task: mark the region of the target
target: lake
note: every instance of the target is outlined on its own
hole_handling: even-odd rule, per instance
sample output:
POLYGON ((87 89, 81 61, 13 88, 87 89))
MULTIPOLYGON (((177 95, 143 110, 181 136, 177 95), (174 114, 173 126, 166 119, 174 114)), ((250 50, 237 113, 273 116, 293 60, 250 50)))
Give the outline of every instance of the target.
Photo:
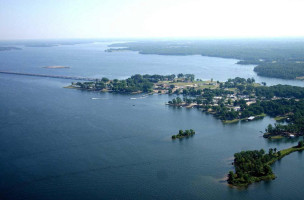
MULTIPOLYGON (((269 116, 257 121, 225 125, 211 115, 207 115, 196 109, 166 107, 165 102, 172 99, 175 95, 150 95, 146 98, 132 100, 131 97, 138 97, 142 95, 125 95, 91 92, 62 88, 72 82, 68 80, 0 74, 0 199, 215 199, 301 199, 304 194, 302 186, 304 158, 303 153, 293 153, 272 166, 277 177, 274 181, 257 183, 242 190, 231 188, 222 180, 232 168, 233 153, 243 150, 276 148, 281 149, 297 144, 297 139, 284 139, 280 141, 272 141, 264 139, 261 133, 269 123, 275 123, 269 116), (197 134, 191 138, 172 141, 170 136, 177 133, 179 129, 190 129, 194 129, 197 134)), ((123 52, 105 53, 107 42, 53 47, 27 47, 20 51, 10 51, 0 52, 0 70, 61 75, 97 77, 124 78, 137 73, 150 74, 194 73, 197 78, 218 80, 222 81, 237 76, 246 78, 254 77, 257 82, 265 81, 268 85, 281 84, 303 85, 302 81, 290 81, 257 77, 252 70, 254 66, 243 66, 235 64, 237 60, 196 56, 175 56, 141 55, 135 52, 123 52), (72 67, 68 69, 46 69, 41 67, 50 65, 60 65, 72 67)))

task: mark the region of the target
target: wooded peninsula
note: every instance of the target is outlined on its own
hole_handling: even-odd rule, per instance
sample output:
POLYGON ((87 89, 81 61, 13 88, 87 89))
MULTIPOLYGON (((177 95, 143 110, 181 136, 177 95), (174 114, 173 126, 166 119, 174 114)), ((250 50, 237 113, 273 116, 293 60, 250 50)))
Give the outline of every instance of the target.
POLYGON ((276 178, 276 177, 272 170, 270 166, 278 160, 291 153, 296 151, 300 151, 304 150, 304 142, 300 141, 297 146, 291 147, 292 148, 285 149, 278 151, 275 147, 274 149, 270 148, 267 154, 265 150, 243 151, 239 153, 234 154, 234 160, 233 164, 235 168, 235 172, 230 171, 228 175, 228 183, 234 186, 238 186, 239 187, 243 186, 247 186, 252 183, 257 182, 264 180, 271 180, 276 178))
POLYGON ((96 79, 96 81, 72 83, 71 88, 76 88, 85 90, 109 92, 138 94, 139 93, 146 93, 150 94, 154 93, 163 94, 175 94, 178 96, 167 103, 170 106, 176 107, 197 108, 205 112, 213 115, 224 123, 236 123, 239 121, 249 121, 258 119, 268 115, 275 118, 278 122, 274 126, 270 124, 265 129, 264 138, 292 137, 304 135, 304 91, 302 87, 285 85, 266 86, 266 83, 259 84, 252 78, 245 79, 237 77, 233 79, 229 79, 225 82, 213 81, 205 81, 198 79, 192 74, 181 74, 176 75, 144 75, 136 74, 124 80, 117 80, 119 79, 109 80, 108 78, 96 79), (287 122, 283 124, 279 122, 287 122))

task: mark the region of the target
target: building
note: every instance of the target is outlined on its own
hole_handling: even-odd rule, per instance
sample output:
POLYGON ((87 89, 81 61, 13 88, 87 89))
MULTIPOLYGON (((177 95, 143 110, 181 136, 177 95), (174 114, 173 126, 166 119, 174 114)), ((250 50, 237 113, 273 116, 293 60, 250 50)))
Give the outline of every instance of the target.
POLYGON ((254 116, 250 116, 249 118, 248 116, 248 120, 250 120, 250 121, 256 118, 254 116))

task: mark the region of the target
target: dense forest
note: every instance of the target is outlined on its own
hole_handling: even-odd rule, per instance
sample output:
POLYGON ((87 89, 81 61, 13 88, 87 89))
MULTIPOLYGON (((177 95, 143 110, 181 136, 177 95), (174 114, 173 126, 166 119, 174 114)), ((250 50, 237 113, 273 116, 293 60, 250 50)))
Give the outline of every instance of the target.
POLYGON ((276 178, 270 166, 272 164, 278 160, 291 153, 298 151, 304 151, 304 141, 299 141, 297 146, 296 146, 278 151, 276 148, 270 148, 267 154, 263 149, 259 150, 248 151, 244 151, 234 154, 234 160, 233 164, 235 168, 235 172, 231 171, 229 173, 227 182, 232 185, 237 186, 247 186, 254 182, 258 182, 264 180, 271 180, 276 178))
POLYGON ((304 98, 304 91, 303 87, 286 85, 282 85, 278 84, 280 85, 276 85, 268 87, 256 87, 255 90, 256 96, 261 97, 271 98, 275 96, 277 97, 292 98, 304 98))
POLYGON ((254 70, 258 75, 263 76, 278 78, 289 79, 295 79, 304 76, 304 63, 302 62, 277 62, 273 63, 262 63, 255 67, 254 70))
POLYGON ((228 175, 228 183, 234 185, 240 186, 244 185, 245 186, 251 183, 263 180, 270 180, 275 178, 275 177, 269 164, 270 161, 275 158, 280 156, 281 153, 274 149, 269 149, 269 151, 267 154, 262 148, 261 150, 247 151, 243 151, 239 153, 234 153, 234 161, 233 163, 235 168, 235 172, 230 171, 228 175))
POLYGON ((280 38, 282 39, 233 39, 203 40, 193 40, 149 41, 148 40, 142 41, 123 43, 119 43, 110 45, 113 51, 117 47, 123 47, 127 50, 137 51, 142 54, 174 55, 198 55, 216 57, 239 59, 238 64, 251 64, 258 65, 255 69, 258 75, 272 77, 288 79, 294 79, 303 76, 304 72, 302 63, 304 60, 304 38, 286 39, 280 38))

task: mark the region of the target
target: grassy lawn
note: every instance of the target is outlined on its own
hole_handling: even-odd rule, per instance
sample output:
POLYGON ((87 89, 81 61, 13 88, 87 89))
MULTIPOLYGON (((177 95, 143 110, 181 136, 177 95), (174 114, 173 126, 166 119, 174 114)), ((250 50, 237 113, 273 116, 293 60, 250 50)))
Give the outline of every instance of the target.
MULTIPOLYGON (((210 85, 208 84, 212 82, 210 81, 201 81, 185 82, 176 82, 164 81, 160 81, 159 84, 163 84, 174 85, 179 87, 183 86, 184 87, 188 87, 186 86, 192 87, 196 84, 197 87, 195 88, 202 89, 208 88, 213 89, 218 88, 218 85, 210 85)), ((213 83, 216 83, 214 80, 213 83)))
POLYGON ((222 122, 225 124, 230 124, 239 122, 240 119, 235 119, 233 120, 223 120, 222 122))
POLYGON ((274 136, 270 136, 269 139, 280 139, 284 138, 284 136, 278 135, 274 136))
POLYGON ((286 116, 278 116, 274 118, 276 121, 281 121, 287 118, 286 116))
MULTIPOLYGON (((222 120, 223 123, 226 124, 237 123, 239 121, 245 121, 249 118, 243 118, 241 119, 226 120, 222 120)), ((264 117, 267 115, 263 113, 264 114, 257 115, 256 114, 255 119, 260 119, 258 118, 264 117)))

